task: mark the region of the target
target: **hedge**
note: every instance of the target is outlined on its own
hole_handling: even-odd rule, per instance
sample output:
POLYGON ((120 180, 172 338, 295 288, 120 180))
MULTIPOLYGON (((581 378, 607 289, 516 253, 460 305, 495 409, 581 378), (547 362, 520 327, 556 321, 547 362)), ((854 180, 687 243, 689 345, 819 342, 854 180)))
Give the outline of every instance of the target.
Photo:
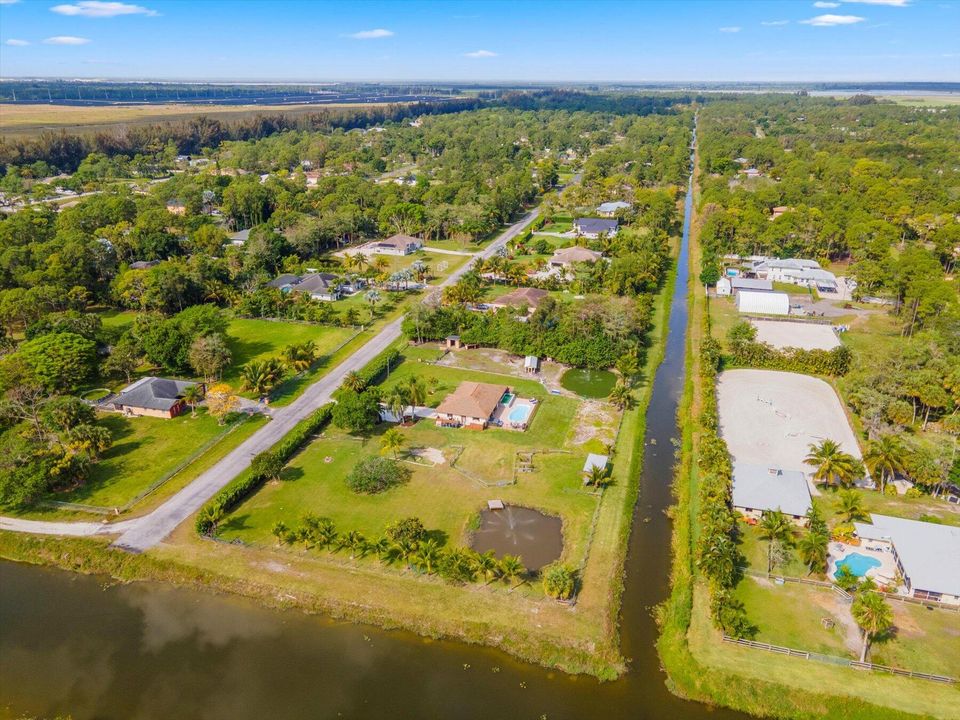
MULTIPOLYGON (((247 470, 229 483, 201 509, 195 524, 196 531, 201 534, 209 534, 217 523, 228 512, 263 484, 267 479, 266 475, 247 470)), ((270 450, 285 462, 290 459, 299 448, 330 421, 334 403, 329 403, 319 408, 306 418, 302 420, 270 450)))
POLYGON ((847 346, 841 345, 830 350, 790 348, 778 350, 764 343, 742 341, 731 344, 732 360, 735 365, 817 375, 843 376, 849 371, 852 360, 852 353, 847 346))

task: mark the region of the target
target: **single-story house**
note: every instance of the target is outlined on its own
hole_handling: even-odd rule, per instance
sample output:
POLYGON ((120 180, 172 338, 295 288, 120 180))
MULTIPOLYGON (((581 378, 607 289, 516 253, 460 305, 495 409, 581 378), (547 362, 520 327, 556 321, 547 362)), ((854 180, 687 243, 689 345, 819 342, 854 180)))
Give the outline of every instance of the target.
POLYGON ((151 268, 159 264, 159 261, 155 260, 149 261, 136 261, 129 264, 129 269, 134 270, 142 270, 151 268))
POLYGON ((549 265, 555 267, 570 268, 576 263, 594 263, 598 261, 603 257, 602 253, 578 246, 574 246, 555 251, 553 256, 549 259, 549 265))
POLYGON ((532 374, 539 372, 540 366, 540 360, 538 356, 532 355, 527 355, 524 360, 524 368, 525 372, 532 374))
POLYGON ((172 199, 166 202, 166 210, 172 214, 183 216, 182 215, 186 215, 187 207, 180 199, 172 199))
POLYGON ((505 385, 463 381, 454 392, 446 396, 436 410, 436 425, 443 426, 467 427, 474 429, 482 429, 486 428, 505 395, 509 393, 509 387, 505 385))
POLYGON ((331 273, 311 272, 303 275, 287 274, 282 274, 276 278, 266 283, 266 287, 276 288, 285 293, 290 292, 307 293, 314 300, 332 301, 340 299, 342 295, 342 283, 339 276, 331 273))
POLYGON ((763 257, 752 261, 750 269, 758 278, 776 281, 790 282, 785 273, 792 271, 820 269, 820 265, 817 261, 799 258, 775 258, 763 257))
POLYGON ((582 469, 582 474, 585 481, 589 479, 594 468, 606 469, 608 464, 608 456, 599 454, 589 453, 582 469))
POLYGON ((756 178, 761 177, 762 174, 757 168, 751 167, 740 171, 748 178, 756 178))
MULTIPOLYGON (((114 398, 108 402, 107 406, 128 415, 173 418, 180 414, 186 406, 183 396, 186 389, 199 384, 194 382, 149 376, 140 379, 125 388, 114 398)), ((201 392, 206 390, 201 382, 201 392)))
POLYGON ((789 297, 786 293, 778 292, 761 292, 742 290, 736 294, 737 310, 742 313, 769 315, 789 315, 789 297))
POLYGON ((249 239, 250 229, 246 229, 228 235, 228 241, 232 246, 243 247, 249 239))
POLYGON ((489 307, 497 309, 502 308, 517 308, 526 307, 529 313, 536 310, 539 305, 549 294, 547 291, 536 288, 522 287, 515 290, 487 303, 489 307))
POLYGON ((900 518, 876 514, 872 514, 872 523, 854 522, 855 531, 859 539, 881 544, 892 552, 898 570, 903 577, 908 595, 916 598, 960 605, 960 528, 952 526, 900 518))
POLYGON ((614 217, 616 211, 628 209, 632 207, 631 203, 621 201, 604 202, 596 208, 596 213, 601 217, 609 218, 614 217))
POLYGON ((385 239, 372 242, 365 246, 366 250, 374 254, 384 254, 402 256, 411 254, 422 248, 423 242, 421 239, 407 235, 401 234, 397 234, 385 239))
POLYGON ((744 290, 755 292, 764 292, 769 293, 773 292, 773 284, 771 280, 752 279, 737 277, 725 277, 718 281, 716 288, 717 296, 728 296, 744 290))
POLYGON ((806 516, 812 505, 812 501, 808 483, 803 472, 796 470, 785 470, 780 468, 742 463, 735 463, 733 469, 732 503, 734 510, 752 520, 760 520, 764 513, 779 510, 797 525, 804 526, 808 523, 806 516))
POLYGON ((618 231, 619 227, 619 221, 615 219, 597 218, 578 218, 573 221, 573 229, 577 235, 593 239, 597 238, 602 234, 609 236, 615 235, 618 231))
POLYGON ((787 270, 782 273, 785 282, 789 282, 800 286, 817 288, 817 290, 825 292, 837 292, 837 280, 835 275, 828 271, 817 268, 806 268, 799 270, 787 270))

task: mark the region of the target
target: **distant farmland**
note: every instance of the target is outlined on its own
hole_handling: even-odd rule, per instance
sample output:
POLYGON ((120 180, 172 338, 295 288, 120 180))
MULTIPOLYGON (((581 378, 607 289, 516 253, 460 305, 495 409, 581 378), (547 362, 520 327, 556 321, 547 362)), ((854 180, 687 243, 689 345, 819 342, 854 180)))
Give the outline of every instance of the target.
POLYGON ((222 120, 240 120, 258 115, 282 113, 289 116, 303 115, 322 111, 328 108, 357 108, 377 105, 398 104, 394 102, 359 102, 353 103, 296 104, 286 105, 225 105, 163 104, 93 106, 39 104, 28 105, 0 104, 0 136, 31 136, 44 131, 93 132, 115 129, 121 126, 187 120, 201 115, 222 120))

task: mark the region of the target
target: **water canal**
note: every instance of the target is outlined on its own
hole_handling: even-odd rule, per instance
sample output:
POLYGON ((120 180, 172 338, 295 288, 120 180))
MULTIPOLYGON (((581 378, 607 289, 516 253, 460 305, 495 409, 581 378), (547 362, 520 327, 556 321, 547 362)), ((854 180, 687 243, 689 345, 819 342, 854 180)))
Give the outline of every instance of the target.
POLYGON ((629 674, 615 683, 602 683, 514 661, 500 651, 329 621, 323 618, 260 608, 247 600, 149 584, 101 587, 101 579, 46 569, 0 562, 0 717, 69 715, 75 720, 165 720, 172 717, 216 720, 356 718, 561 719, 643 719, 728 720, 745 716, 679 700, 667 692, 654 645, 658 632, 649 610, 668 595, 670 523, 664 511, 671 503, 670 485, 677 431, 675 418, 683 383, 687 310, 688 246, 692 196, 688 187, 681 247, 665 357, 657 372, 648 413, 644 466, 628 556, 622 623, 624 654, 632 660, 629 674))

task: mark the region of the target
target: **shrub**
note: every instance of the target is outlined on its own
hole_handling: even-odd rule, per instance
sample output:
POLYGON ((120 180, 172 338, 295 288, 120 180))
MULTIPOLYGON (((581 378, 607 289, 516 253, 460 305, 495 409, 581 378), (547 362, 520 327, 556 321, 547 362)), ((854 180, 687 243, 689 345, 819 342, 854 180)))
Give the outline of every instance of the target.
POLYGON ((563 600, 569 599, 573 595, 576 585, 576 571, 564 565, 556 563, 551 565, 543 570, 543 581, 542 581, 544 592, 550 597, 563 600))
POLYGON ((389 458, 372 456, 361 459, 347 477, 345 482, 354 492, 366 494, 377 494, 397 485, 402 484, 408 480, 411 473, 409 468, 389 458))
POLYGON ((396 543, 401 541, 418 542, 422 541, 426 536, 426 530, 421 520, 415 517, 409 517, 388 525, 385 531, 385 535, 391 543, 396 543))
POLYGON ((924 494, 916 487, 911 487, 905 492, 905 497, 910 498, 919 498, 924 494))

